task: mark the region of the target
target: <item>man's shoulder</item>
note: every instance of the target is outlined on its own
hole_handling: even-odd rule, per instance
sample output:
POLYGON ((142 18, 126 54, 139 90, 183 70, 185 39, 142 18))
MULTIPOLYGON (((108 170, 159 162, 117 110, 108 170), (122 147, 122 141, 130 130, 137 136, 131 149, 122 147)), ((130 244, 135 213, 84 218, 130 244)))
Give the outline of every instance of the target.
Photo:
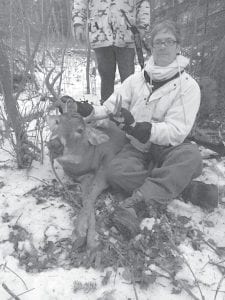
POLYGON ((185 71, 181 74, 182 83, 183 82, 188 86, 190 85, 199 89, 200 89, 199 85, 196 79, 191 75, 185 71))

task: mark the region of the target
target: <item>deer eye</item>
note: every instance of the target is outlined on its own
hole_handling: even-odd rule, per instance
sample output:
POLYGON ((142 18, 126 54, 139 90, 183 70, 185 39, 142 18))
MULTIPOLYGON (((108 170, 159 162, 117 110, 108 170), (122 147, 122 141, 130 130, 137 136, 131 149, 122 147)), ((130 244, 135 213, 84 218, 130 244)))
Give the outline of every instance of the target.
POLYGON ((82 132, 83 134, 83 129, 82 128, 78 128, 77 131, 77 133, 81 134, 82 132))
POLYGON ((55 124, 59 125, 57 124, 59 124, 59 120, 57 119, 55 120, 55 124))

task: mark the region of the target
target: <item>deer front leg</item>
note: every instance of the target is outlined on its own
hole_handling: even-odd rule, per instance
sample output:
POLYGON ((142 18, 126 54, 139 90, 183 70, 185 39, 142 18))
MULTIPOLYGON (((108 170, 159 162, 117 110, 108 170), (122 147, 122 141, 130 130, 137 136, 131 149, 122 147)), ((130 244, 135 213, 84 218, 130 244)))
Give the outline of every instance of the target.
POLYGON ((95 204, 96 198, 100 195, 102 191, 106 189, 108 185, 105 180, 104 171, 100 170, 91 178, 86 178, 82 185, 84 189, 83 200, 83 207, 80 212, 75 222, 75 228, 74 233, 75 237, 74 242, 81 246, 80 243, 87 241, 87 246, 90 250, 96 248, 98 244, 97 240, 97 236, 95 228, 95 204))

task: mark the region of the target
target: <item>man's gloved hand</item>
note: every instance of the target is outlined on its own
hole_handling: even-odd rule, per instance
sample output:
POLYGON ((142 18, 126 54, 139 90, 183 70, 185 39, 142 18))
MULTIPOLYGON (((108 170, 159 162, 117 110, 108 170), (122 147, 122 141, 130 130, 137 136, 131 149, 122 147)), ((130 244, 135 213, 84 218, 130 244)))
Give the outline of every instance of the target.
POLYGON ((73 111, 79 113, 82 117, 86 117, 90 115, 93 110, 93 106, 87 101, 75 101, 72 97, 68 96, 63 96, 59 99, 64 103, 65 103, 65 107, 64 108, 60 107, 60 109, 59 107, 60 113, 66 112, 63 110, 66 110, 72 114, 73 111), (68 107, 65 109, 66 105, 68 107))
POLYGON ((152 124, 148 122, 137 122, 134 127, 132 126, 124 126, 123 130, 128 134, 132 136, 140 142, 144 144, 149 140, 151 133, 152 124))
POLYGON ((114 122, 118 126, 128 134, 132 136, 140 142, 145 143, 149 140, 151 133, 152 124, 148 122, 137 122, 136 124, 133 116, 130 111, 122 107, 122 99, 121 95, 117 95, 117 97, 114 112, 109 114, 109 116, 110 120, 114 122))
POLYGON ((115 116, 112 114, 109 115, 110 120, 112 121, 124 131, 128 134, 132 136, 142 143, 146 143, 149 140, 151 133, 152 124, 148 122, 137 122, 133 127, 132 124, 136 122, 135 121, 133 116, 127 109, 123 108, 121 108, 119 116, 115 116))
POLYGON ((117 115, 109 114, 109 116, 110 120, 114 122, 114 123, 122 129, 125 127, 123 126, 128 126, 134 123, 135 121, 133 115, 126 109, 122 107, 121 106, 119 114, 118 112, 117 115))
POLYGON ((77 107, 77 111, 82 117, 86 117, 90 115, 93 110, 93 106, 89 103, 87 102, 89 101, 82 101, 80 102, 76 101, 77 107))
POLYGON ((79 24, 75 24, 74 27, 74 35, 75 41, 81 44, 85 42, 86 38, 85 30, 83 25, 79 24))
POLYGON ((126 124, 128 126, 134 123, 135 121, 133 116, 130 111, 125 108, 122 107, 122 96, 119 94, 117 94, 116 99, 115 106, 113 112, 109 113, 108 115, 110 120, 112 121, 118 126, 122 129, 126 124))

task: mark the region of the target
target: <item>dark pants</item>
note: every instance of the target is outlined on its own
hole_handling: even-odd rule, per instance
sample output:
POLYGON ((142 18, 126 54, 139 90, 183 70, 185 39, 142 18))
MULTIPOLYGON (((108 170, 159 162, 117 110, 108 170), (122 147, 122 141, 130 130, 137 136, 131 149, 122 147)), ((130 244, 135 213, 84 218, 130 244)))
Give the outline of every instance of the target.
POLYGON ((121 188, 128 193, 132 193, 135 189, 139 188, 147 202, 153 200, 161 203, 165 203, 181 194, 191 181, 192 179, 197 177, 201 174, 202 168, 202 160, 198 149, 196 145, 189 143, 184 143, 175 147, 167 147, 155 145, 153 144, 149 153, 145 154, 137 150, 130 144, 125 145, 121 152, 112 160, 107 169, 107 180, 110 185, 121 188))
POLYGON ((114 91, 114 85, 116 69, 117 64, 119 72, 121 81, 122 82, 130 75, 134 73, 134 62, 135 50, 132 48, 128 48, 112 46, 107 47, 103 47, 94 49, 97 61, 98 66, 98 70, 101 78, 101 102, 103 103, 114 91))

